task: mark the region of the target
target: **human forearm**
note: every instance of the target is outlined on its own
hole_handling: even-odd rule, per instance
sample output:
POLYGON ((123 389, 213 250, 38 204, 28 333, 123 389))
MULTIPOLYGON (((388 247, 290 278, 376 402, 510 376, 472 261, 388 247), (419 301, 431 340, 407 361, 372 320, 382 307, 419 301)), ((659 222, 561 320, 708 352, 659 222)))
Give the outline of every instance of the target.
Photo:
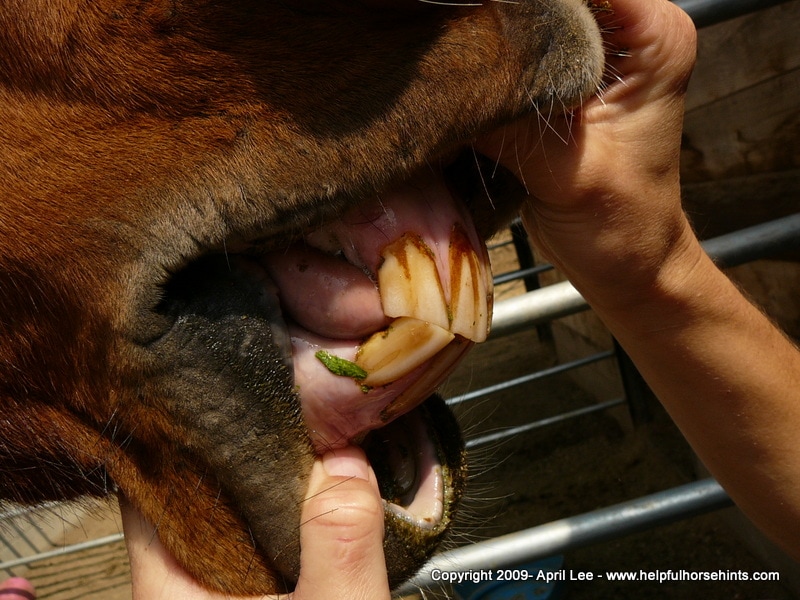
MULTIPOLYGON (((584 226, 585 243, 567 243, 548 225, 546 240, 556 240, 551 258, 564 271, 629 354, 644 377, 705 465, 756 524, 800 561, 800 444, 797 440, 800 427, 800 352, 737 288, 708 258, 676 202, 672 201, 656 221, 648 220, 645 212, 630 211, 618 218, 613 207, 637 207, 637 197, 676 198, 680 195, 675 182, 627 187, 616 184, 594 189, 595 195, 616 195, 614 204, 598 200, 591 226, 584 226), (619 222, 633 215, 642 220, 639 226, 619 222), (636 197, 624 200, 626 192, 636 197)), ((529 213, 536 205, 530 204, 526 218, 532 229, 537 218, 529 213)))
POLYGON ((763 530, 800 560, 800 445, 797 440, 800 423, 800 353, 699 250, 694 256, 689 253, 663 274, 658 289, 643 295, 640 305, 628 305, 624 310, 599 308, 600 315, 628 353, 705 465, 728 491, 736 502, 763 530))

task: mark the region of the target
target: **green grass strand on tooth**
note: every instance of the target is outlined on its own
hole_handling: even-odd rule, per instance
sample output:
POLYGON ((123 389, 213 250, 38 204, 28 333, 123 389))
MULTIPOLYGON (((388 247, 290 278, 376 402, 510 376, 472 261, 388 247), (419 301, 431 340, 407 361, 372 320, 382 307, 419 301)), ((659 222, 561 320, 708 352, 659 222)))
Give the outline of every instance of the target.
POLYGON ((358 380, 364 380, 368 375, 367 371, 351 361, 336 356, 324 350, 320 350, 315 353, 315 357, 322 362, 325 367, 332 373, 339 376, 349 377, 358 380))

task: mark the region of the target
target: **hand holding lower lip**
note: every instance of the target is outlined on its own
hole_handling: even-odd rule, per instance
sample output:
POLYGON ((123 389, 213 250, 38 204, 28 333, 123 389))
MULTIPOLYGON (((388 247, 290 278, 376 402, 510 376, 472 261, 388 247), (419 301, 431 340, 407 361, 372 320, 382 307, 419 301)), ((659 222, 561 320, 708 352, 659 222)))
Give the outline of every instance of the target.
POLYGON ((390 593, 383 549, 383 530, 384 510, 375 475, 361 450, 354 447, 347 447, 325 455, 315 465, 309 487, 309 496, 303 508, 301 531, 301 572, 296 590, 291 596, 293 600, 313 600, 325 598, 338 598, 379 600, 390 597, 390 593))
MULTIPOLYGON (((262 600, 274 599, 291 600, 318 600, 337 598, 380 600, 390 598, 383 546, 383 526, 384 512, 375 476, 362 450, 346 446, 317 459, 312 471, 307 497, 303 507, 300 527, 301 543, 301 571, 296 590, 290 595, 258 597, 262 600)), ((166 552, 157 537, 153 535, 153 526, 146 522, 125 500, 120 501, 131 565, 133 600, 142 600, 154 598, 204 600, 238 600, 230 596, 207 591, 189 577, 166 552)))

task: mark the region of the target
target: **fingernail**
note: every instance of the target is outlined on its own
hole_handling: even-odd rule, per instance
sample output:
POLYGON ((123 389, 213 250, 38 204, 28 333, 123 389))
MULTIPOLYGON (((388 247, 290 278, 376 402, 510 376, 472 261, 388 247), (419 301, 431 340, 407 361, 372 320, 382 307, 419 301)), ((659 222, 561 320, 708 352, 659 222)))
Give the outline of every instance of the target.
POLYGON ((325 471, 329 476, 342 477, 351 477, 365 480, 369 480, 369 464, 363 452, 359 448, 348 447, 329 452, 322 456, 322 464, 325 471))

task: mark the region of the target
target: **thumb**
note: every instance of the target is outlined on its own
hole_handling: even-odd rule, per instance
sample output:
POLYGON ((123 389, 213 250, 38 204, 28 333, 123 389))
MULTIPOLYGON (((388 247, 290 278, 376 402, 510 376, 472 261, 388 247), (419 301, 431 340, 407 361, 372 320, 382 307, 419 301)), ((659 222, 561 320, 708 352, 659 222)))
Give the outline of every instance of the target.
POLYGON ((362 450, 355 447, 346 447, 326 454, 315 463, 310 480, 308 495, 303 507, 301 526, 301 571, 292 600, 315 600, 319 598, 340 598, 374 600, 391 598, 383 549, 383 505, 380 497, 376 478, 362 450))

